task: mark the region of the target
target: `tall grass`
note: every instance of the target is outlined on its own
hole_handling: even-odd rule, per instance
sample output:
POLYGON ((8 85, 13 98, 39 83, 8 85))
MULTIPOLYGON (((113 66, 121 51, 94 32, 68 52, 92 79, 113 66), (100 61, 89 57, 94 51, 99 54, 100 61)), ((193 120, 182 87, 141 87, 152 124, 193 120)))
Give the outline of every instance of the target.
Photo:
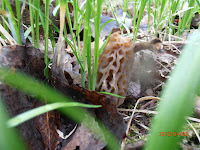
MULTIPOLYGON (((68 24, 72 38, 72 41, 66 39, 68 44, 70 45, 80 65, 82 78, 82 86, 85 87, 86 72, 84 71, 88 70, 88 89, 95 90, 96 78, 98 66, 98 60, 100 52, 99 48, 100 26, 101 4, 102 6, 103 1, 98 1, 87 0, 84 8, 79 8, 79 0, 75 0, 72 2, 68 1, 67 4, 69 3, 73 4, 74 12, 74 22, 72 25, 71 21, 68 5, 66 5, 66 16, 68 24), (91 35, 91 20, 94 20, 95 28, 95 43, 94 54, 91 54, 91 43, 90 39, 91 35), (82 22, 84 26, 83 45, 83 51, 80 50, 80 29, 82 22), (94 56, 94 62, 91 62, 91 57, 94 56), (90 64, 94 64, 93 71, 90 64)), ((153 14, 154 18, 154 22, 153 26, 157 35, 157 31, 161 31, 164 29, 167 33, 171 33, 177 29, 178 36, 181 36, 185 29, 189 27, 192 16, 199 7, 198 3, 193 0, 188 1, 189 9, 185 9, 184 11, 179 11, 187 1, 185 2, 178 0, 174 1, 170 0, 171 1, 159 0, 143 1, 133 0, 135 13, 133 20, 133 40, 136 40, 137 35, 143 15, 144 11, 147 10, 148 14, 148 29, 150 30, 149 24, 150 20, 150 15, 153 14), (176 14, 180 16, 179 21, 179 26, 175 27, 173 22, 176 14), (150 8, 153 3, 155 5, 153 9, 150 8)), ((39 25, 43 26, 45 33, 45 59, 46 67, 49 63, 48 56, 48 46, 49 32, 51 32, 51 40, 53 45, 55 45, 52 35, 52 30, 49 31, 49 21, 54 26, 54 30, 59 31, 53 24, 49 19, 49 8, 50 2, 49 0, 45 0, 45 15, 41 12, 40 0, 34 0, 36 1, 29 0, 29 3, 25 2, 29 5, 30 15, 30 24, 32 37, 31 39, 33 46, 38 47, 39 45, 39 25)), ((6 11, 5 3, 11 16, 12 23, 11 24, 13 36, 19 44, 21 44, 20 27, 20 1, 16 0, 16 15, 18 23, 15 21, 14 14, 11 7, 8 2, 9 1, 2 0, 2 8, 6 11)), ((124 0, 124 18, 125 18, 129 1, 128 0, 124 0)), ((114 9, 111 4, 113 2, 108 1, 111 9, 114 15, 115 14, 114 9)), ((48 77, 48 66, 45 69, 45 76, 48 77)), ((67 38, 67 32, 64 26, 64 37, 67 38)), ((116 20, 121 28, 120 23, 115 15, 115 21, 116 20)), ((122 28, 125 27, 124 24, 122 21, 122 28)), ((6 27, 6 25, 3 26, 6 27)))
POLYGON ((174 1, 170 0, 171 1, 167 1, 161 0, 163 1, 157 0, 155 0, 155 10, 153 14, 154 16, 154 27, 156 30, 156 34, 158 30, 159 31, 165 30, 167 34, 168 33, 175 33, 176 30, 178 36, 182 36, 182 35, 186 30, 186 29, 190 28, 192 17, 194 17, 195 8, 197 8, 197 4, 194 0, 186 1, 182 1, 178 0, 174 1), (178 26, 175 26, 174 23, 174 18, 179 15, 179 19, 178 26), (188 3, 188 7, 184 8, 185 4, 186 6, 188 3))
POLYGON ((188 7, 193 9, 188 9, 181 19, 182 19, 182 20, 179 25, 178 36, 181 35, 182 35, 182 34, 186 29, 186 28, 190 27, 191 23, 192 17, 194 14, 194 12, 195 0, 190 0, 189 2, 189 6, 188 7))

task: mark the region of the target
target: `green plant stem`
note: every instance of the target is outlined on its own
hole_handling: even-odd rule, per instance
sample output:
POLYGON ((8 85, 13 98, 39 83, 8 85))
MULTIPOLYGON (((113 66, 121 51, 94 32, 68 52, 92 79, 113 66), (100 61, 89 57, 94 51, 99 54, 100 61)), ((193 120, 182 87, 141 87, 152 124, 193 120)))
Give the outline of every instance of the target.
POLYGON ((159 17, 158 22, 160 22, 161 18, 164 13, 163 14, 164 10, 165 8, 166 10, 166 5, 167 1, 166 0, 162 0, 161 5, 161 7, 159 17))
MULTIPOLYGON (((134 3, 134 10, 135 10, 133 22, 133 33, 136 34, 135 32, 136 28, 136 23, 138 10, 137 4, 137 0, 135 0, 134 3)), ((134 34, 133 37, 134 39, 134 34)))
POLYGON ((140 24, 144 10, 147 2, 147 0, 142 0, 141 3, 139 14, 137 24, 136 30, 134 36, 133 41, 135 41, 137 36, 137 33, 139 29, 140 24))
MULTIPOLYGON (((6 10, 6 5, 4 1, 5 0, 2 0, 2 8, 5 12, 6 10)), ((8 33, 9 31, 8 27, 4 21, 3 22, 3 26, 8 33)), ((8 20, 4 15, 3 17, 7 22, 8 20)), ((2 35, 4 38, 3 34, 2 35)))
POLYGON ((80 34, 79 36, 80 30, 80 26, 78 24, 78 18, 79 14, 78 7, 78 1, 76 0, 73 1, 74 3, 73 7, 74 5, 74 28, 76 31, 77 42, 78 50, 77 48, 79 59, 81 57, 80 52, 80 34))
MULTIPOLYGON (((32 44, 34 48, 35 46, 35 36, 34 23, 34 19, 33 15, 34 17, 33 13, 34 15, 32 6, 29 5, 30 17, 31 26, 32 34, 32 44)), ((32 0, 29 0, 29 4, 33 4, 32 0)))
POLYGON ((73 0, 74 14, 74 28, 77 29, 78 27, 78 7, 77 9, 78 5, 78 1, 77 0, 73 0))
POLYGON ((34 12, 35 10, 35 24, 36 26, 35 25, 36 29, 36 48, 39 48, 39 10, 38 12, 40 4, 40 0, 34 0, 34 6, 38 9, 36 10, 35 8, 34 12))
POLYGON ((11 32, 16 32, 12 34, 16 34, 17 37, 14 39, 21 45, 22 44, 21 40, 20 29, 17 24, 15 18, 12 8, 8 0, 3 1, 5 2, 6 6, 7 7, 9 12, 11 16, 12 23, 14 27, 15 31, 14 30, 11 32))
POLYGON ((147 35, 149 32, 150 26, 151 12, 151 6, 152 0, 149 0, 148 5, 149 3, 148 8, 148 30, 147 35))
MULTIPOLYGON (((88 38, 92 39, 89 36, 90 19, 91 11, 90 3, 89 5, 90 0, 87 0, 86 4, 85 8, 86 6, 86 10, 84 20, 84 26, 83 41, 83 45, 82 56, 83 68, 85 68, 81 71, 82 79, 82 86, 85 87, 85 73, 86 57, 87 51, 91 50, 91 48, 88 48, 92 46, 90 45, 89 44, 89 40, 88 38)), ((89 55, 89 52, 88 53, 89 55)), ((89 61, 89 58, 88 59, 89 61)))
POLYGON ((87 55, 87 59, 88 73, 88 89, 91 90, 92 90, 92 77, 91 74, 92 76, 91 71, 91 67, 92 69, 91 62, 91 56, 92 58, 91 53, 91 26, 89 22, 88 39, 87 37, 88 41, 87 55))
MULTIPOLYGON (((46 66, 44 71, 44 75, 47 79, 48 77, 48 60, 49 62, 48 57, 48 46, 49 32, 49 20, 47 19, 45 19, 45 29, 44 27, 45 35, 45 52, 44 59, 46 66)), ((49 0, 45 0, 45 18, 49 18, 49 0)))
POLYGON ((61 65, 60 64, 61 58, 61 51, 62 43, 63 33, 65 21, 65 14, 67 2, 63 0, 61 0, 60 5, 60 30, 58 42, 58 47, 57 52, 58 50, 57 66, 61 65))
MULTIPOLYGON (((78 21, 78 20, 76 21, 77 27, 76 29, 75 27, 76 33, 76 37, 75 35, 73 31, 71 20, 69 10, 68 5, 66 5, 66 15, 68 23, 68 24, 72 38, 72 40, 73 42, 68 43, 70 46, 77 59, 82 71, 84 70, 83 67, 83 66, 80 59, 81 59, 80 46, 80 38, 79 34, 80 32, 80 28, 82 21, 79 26, 77 23, 79 22, 78 21), (76 42, 76 38, 77 36, 77 42, 76 42), (76 43, 78 46, 78 49, 76 45, 76 43), (78 55, 77 53, 78 51, 78 55)), ((79 13, 78 12, 78 11, 73 12, 78 14, 76 14, 77 17, 79 13)), ((77 6, 77 10, 79 10, 77 5, 76 8, 77 6)), ((77 2, 76 4, 78 5, 77 2)))
POLYGON ((18 27, 19 29, 17 30, 20 30, 20 23, 21 19, 20 10, 20 0, 17 0, 15 1, 16 5, 16 10, 18 23, 18 27))
POLYGON ((156 31, 156 35, 157 34, 157 30, 158 20, 157 22, 158 14, 159 1, 160 2, 159 0, 155 0, 155 5, 154 18, 154 27, 156 31))
POLYGON ((101 1, 103 0, 97 0, 97 11, 95 17, 95 41, 94 56, 94 64, 92 78, 92 90, 95 90, 96 82, 97 73, 98 67, 99 51, 99 43, 100 33, 100 29, 101 13, 101 6, 103 2, 101 1))
POLYGON ((114 9, 110 0, 108 0, 109 4, 115 19, 116 20, 118 25, 121 31, 121 27, 119 22, 116 16, 114 9))
POLYGON ((69 11, 68 4, 66 6, 66 15, 69 27, 72 38, 73 44, 75 50, 76 52, 76 40, 75 35, 73 31, 71 20, 69 11))

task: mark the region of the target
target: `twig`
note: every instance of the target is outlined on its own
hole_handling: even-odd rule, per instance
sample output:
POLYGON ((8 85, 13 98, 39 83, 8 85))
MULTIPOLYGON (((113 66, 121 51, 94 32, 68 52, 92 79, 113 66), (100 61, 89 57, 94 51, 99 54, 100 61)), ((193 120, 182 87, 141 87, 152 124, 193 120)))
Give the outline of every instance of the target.
MULTIPOLYGON (((160 98, 159 97, 147 96, 145 97, 144 97, 141 98, 137 101, 132 113, 132 114, 127 126, 126 135, 128 135, 129 129, 130 128, 133 117, 138 104, 142 101, 153 99, 156 100, 160 100, 160 98)), ((125 148, 125 146, 126 138, 124 138, 121 145, 121 150, 124 150, 125 148)))
POLYGON ((193 130, 196 135, 198 140, 199 140, 199 144, 200 142, 200 137, 198 133, 192 124, 186 119, 186 120, 190 126, 193 130))
MULTIPOLYGON (((135 112, 146 113, 155 114, 159 114, 155 111, 147 110, 140 110, 136 109, 135 112)), ((135 110, 131 109, 126 109, 118 108, 118 111, 126 111, 133 112, 135 110)))
POLYGON ((187 117, 187 119, 192 121, 200 123, 200 119, 195 118, 191 117, 187 117))

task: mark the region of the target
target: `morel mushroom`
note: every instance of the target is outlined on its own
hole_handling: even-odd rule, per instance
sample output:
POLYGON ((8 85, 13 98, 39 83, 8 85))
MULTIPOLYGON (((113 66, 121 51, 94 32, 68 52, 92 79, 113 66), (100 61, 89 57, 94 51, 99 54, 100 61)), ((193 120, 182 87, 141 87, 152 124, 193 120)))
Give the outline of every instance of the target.
MULTIPOLYGON (((129 86, 129 82, 132 72, 132 68, 134 60, 134 50, 134 44, 132 40, 128 38, 124 37, 118 32, 116 32, 111 35, 109 40, 102 53, 100 56, 99 60, 97 78, 96 87, 96 91, 103 91, 116 94, 125 97, 129 86)), ((121 105, 124 101, 124 98, 114 97, 113 95, 113 99, 117 102, 116 103, 117 106, 121 105)))

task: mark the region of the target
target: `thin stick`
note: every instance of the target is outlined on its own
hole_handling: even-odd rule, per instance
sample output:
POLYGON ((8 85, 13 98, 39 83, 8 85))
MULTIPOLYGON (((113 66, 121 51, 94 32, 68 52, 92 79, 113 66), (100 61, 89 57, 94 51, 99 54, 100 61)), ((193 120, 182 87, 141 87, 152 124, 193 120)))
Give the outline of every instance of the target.
MULTIPOLYGON (((160 100, 160 98, 159 97, 147 96, 145 97, 143 97, 138 100, 134 108, 130 119, 127 126, 126 135, 128 135, 129 129, 130 128, 133 117, 138 104, 142 101, 153 99, 154 100, 160 100)), ((124 138, 121 145, 121 150, 124 150, 125 148, 125 146, 126 138, 124 138)))
POLYGON ((196 135, 198 140, 199 140, 199 144, 200 142, 200 137, 198 133, 192 124, 186 119, 186 120, 190 126, 193 130, 196 135))

